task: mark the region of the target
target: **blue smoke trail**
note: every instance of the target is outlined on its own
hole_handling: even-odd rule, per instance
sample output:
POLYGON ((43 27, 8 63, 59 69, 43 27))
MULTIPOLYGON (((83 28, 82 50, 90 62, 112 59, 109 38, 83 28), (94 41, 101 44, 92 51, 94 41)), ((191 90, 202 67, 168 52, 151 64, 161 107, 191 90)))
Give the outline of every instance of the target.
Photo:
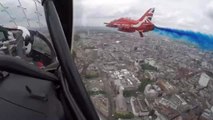
POLYGON ((157 27, 155 26, 154 32, 159 33, 161 35, 167 36, 174 39, 175 40, 185 40, 183 41, 188 42, 196 45, 200 48, 206 50, 213 50, 213 35, 204 34, 204 33, 190 31, 180 30, 176 29, 168 28, 157 27))

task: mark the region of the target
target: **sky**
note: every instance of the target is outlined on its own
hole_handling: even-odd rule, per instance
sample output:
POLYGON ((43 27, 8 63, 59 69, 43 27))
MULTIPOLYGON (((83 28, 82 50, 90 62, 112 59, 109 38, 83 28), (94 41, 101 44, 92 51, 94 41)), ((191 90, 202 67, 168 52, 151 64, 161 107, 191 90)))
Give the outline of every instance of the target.
POLYGON ((92 26, 104 26, 103 22, 108 22, 115 19, 122 17, 129 17, 133 19, 138 19, 150 8, 154 7, 155 11, 152 22, 157 26, 173 28, 188 30, 192 30, 197 32, 201 32, 205 33, 212 34, 213 28, 213 0, 74 0, 74 9, 75 25, 92 26))
MULTIPOLYGON (((122 17, 129 17, 133 19, 139 19, 144 13, 147 9, 154 7, 155 11, 152 22, 157 26, 164 27, 174 28, 187 30, 191 30, 205 33, 212 34, 213 28, 213 0, 74 0, 74 24, 78 26, 104 26, 103 22, 108 22, 115 19, 122 17)), ((0 0, 0 2, 4 7, 8 7, 7 10, 12 17, 16 18, 15 20, 18 25, 28 26, 26 19, 20 7, 17 7, 19 4, 18 0, 0 0)), ((39 27, 38 21, 38 17, 35 12, 36 11, 35 2, 33 1, 41 1, 39 0, 19 0, 22 4, 22 6, 26 8, 26 12, 27 16, 30 20, 30 27, 39 27)), ((10 26, 14 26, 15 23, 9 22, 10 18, 5 11, 0 11, 0 19, 1 17, 0 25, 10 26)), ((46 24, 42 6, 37 2, 36 2, 38 6, 38 10, 41 15, 39 18, 43 26, 46 26, 46 24)), ((3 10, 2 6, 0 6, 0 10, 3 10)))

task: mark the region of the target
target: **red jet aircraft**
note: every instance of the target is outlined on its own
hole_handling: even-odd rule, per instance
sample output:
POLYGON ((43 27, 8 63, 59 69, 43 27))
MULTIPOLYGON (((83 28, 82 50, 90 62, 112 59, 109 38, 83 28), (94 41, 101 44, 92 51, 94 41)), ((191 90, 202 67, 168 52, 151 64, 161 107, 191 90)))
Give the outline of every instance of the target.
POLYGON ((154 24, 152 23, 151 22, 152 17, 155 9, 154 8, 150 8, 141 18, 137 20, 133 20, 128 18, 122 18, 115 20, 114 20, 109 23, 105 23, 107 27, 119 28, 118 29, 119 31, 126 32, 134 32, 138 31, 141 37, 143 37, 143 32, 147 32, 153 30, 154 28, 154 24))

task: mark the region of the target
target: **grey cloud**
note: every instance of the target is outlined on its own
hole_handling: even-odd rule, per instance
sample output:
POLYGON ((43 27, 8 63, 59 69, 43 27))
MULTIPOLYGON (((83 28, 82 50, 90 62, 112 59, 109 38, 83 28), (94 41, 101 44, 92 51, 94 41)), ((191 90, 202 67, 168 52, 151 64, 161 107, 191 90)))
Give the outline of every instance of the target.
POLYGON ((74 21, 74 25, 79 26, 83 24, 84 14, 83 15, 84 11, 84 8, 82 4, 82 0, 74 0, 73 3, 74 3, 73 7, 74 21))
POLYGON ((206 10, 207 16, 213 20, 213 1, 212 1, 210 2, 209 2, 206 8, 206 10))
POLYGON ((74 10, 74 18, 81 18, 83 16, 83 12, 84 6, 83 8, 81 1, 83 0, 74 0, 76 1, 72 1, 74 2, 74 6, 72 7, 74 7, 73 12, 74 10))
POLYGON ((123 11, 117 11, 113 13, 111 13, 108 15, 100 11, 99 11, 95 13, 90 15, 90 17, 103 18, 108 18, 106 19, 112 18, 125 17, 134 18, 132 19, 137 19, 143 15, 145 11, 141 11, 133 8, 129 8, 123 11), (141 15, 138 15, 140 16, 134 14, 138 13, 136 14, 141 13, 141 15))
POLYGON ((213 11, 209 11, 208 13, 209 17, 213 20, 213 11))

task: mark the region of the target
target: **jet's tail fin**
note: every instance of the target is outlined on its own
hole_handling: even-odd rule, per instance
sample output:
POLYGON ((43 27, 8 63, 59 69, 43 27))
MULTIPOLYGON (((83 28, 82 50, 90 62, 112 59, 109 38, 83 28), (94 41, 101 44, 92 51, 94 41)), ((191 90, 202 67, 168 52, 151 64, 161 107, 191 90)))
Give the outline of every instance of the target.
POLYGON ((137 21, 142 21, 146 18, 148 18, 151 22, 155 9, 156 8, 151 8, 137 21))

